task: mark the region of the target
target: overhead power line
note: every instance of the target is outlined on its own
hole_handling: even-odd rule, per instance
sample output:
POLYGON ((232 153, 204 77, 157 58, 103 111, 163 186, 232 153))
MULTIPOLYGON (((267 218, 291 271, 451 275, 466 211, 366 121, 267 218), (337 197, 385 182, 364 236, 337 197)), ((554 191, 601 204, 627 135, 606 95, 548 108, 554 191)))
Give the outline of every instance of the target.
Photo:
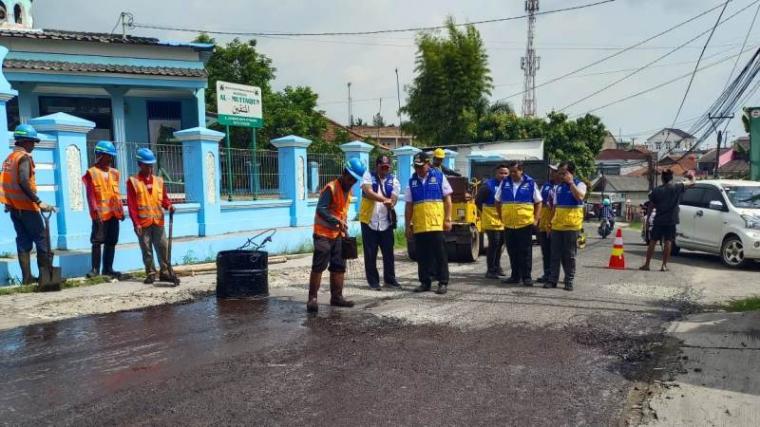
MULTIPOLYGON (((675 48, 640 67, 623 77, 573 102, 558 110, 561 112, 573 107, 611 88, 641 72, 665 58, 675 53, 705 35, 709 34, 708 39, 701 52, 692 75, 693 76, 698 68, 707 47, 717 27, 727 22, 740 14, 754 4, 760 2, 760 0, 755 0, 754 2, 737 11, 733 14, 724 20, 721 20, 725 11, 725 7, 721 12, 715 24, 709 29, 704 31, 675 48)), ((728 0, 724 5, 728 6, 728 0)), ((689 85, 690 88, 692 82, 689 85)))
MULTIPOLYGON (((647 43, 686 25, 707 15, 713 11, 723 6, 724 2, 721 2, 720 5, 715 6, 700 13, 665 30, 647 38, 641 41, 628 46, 614 53, 564 74, 536 85, 536 89, 549 85, 573 75, 591 68, 623 54, 647 43)), ((522 96, 525 91, 520 91, 498 100, 503 101, 516 96, 522 96)))
MULTIPOLYGON (((346 36, 412 32, 429 31, 447 28, 445 25, 406 28, 363 31, 321 32, 277 32, 255 31, 250 32, 244 31, 229 31, 176 27, 135 22, 130 27, 137 28, 181 32, 202 33, 218 35, 249 36, 289 36, 293 37, 312 36, 346 36)), ((546 15, 572 11, 594 7, 609 3, 615 2, 617 0, 601 0, 595 2, 574 6, 537 12, 536 15, 546 15)), ((460 24, 454 24, 458 26, 478 25, 518 20, 528 18, 529 14, 523 14, 523 15, 501 18, 481 20, 460 24)))

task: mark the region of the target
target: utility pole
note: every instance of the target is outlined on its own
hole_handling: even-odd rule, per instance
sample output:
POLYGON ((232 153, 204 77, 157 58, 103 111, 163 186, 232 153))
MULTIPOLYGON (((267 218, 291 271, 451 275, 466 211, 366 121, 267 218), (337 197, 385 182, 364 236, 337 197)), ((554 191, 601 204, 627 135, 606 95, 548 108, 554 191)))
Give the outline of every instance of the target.
POLYGON ((395 69, 397 87, 397 91, 398 109, 397 113, 399 128, 401 125, 401 120, 402 122, 401 113, 400 88, 398 68, 395 69))
MULTIPOLYGON (((721 144, 724 136, 722 131, 717 131, 717 143, 715 164, 714 173, 714 178, 719 179, 720 175, 719 174, 720 161, 721 151, 721 144)), ((714 116, 710 114, 708 116, 711 121, 714 130, 717 130, 716 125, 716 120, 733 119, 734 117, 734 113, 729 116, 714 116)))
POLYGON ((353 85, 349 81, 347 85, 348 89, 348 126, 349 128, 353 127, 353 123, 354 123, 353 119, 352 108, 351 85, 353 85))
POLYGON ((529 16, 528 21, 527 46, 525 55, 521 61, 521 67, 524 72, 524 88, 522 112, 523 116, 528 117, 534 117, 536 114, 536 85, 535 81, 537 72, 540 67, 540 57, 537 56, 534 47, 536 15, 539 10, 539 0, 525 0, 525 9, 529 16))

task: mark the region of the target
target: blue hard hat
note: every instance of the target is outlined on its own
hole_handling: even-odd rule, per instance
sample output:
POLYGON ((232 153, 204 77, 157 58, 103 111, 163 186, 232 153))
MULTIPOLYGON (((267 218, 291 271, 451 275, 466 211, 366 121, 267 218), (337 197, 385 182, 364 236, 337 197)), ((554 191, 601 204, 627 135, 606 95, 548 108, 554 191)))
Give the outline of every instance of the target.
POLYGON ((94 150, 96 154, 106 154, 111 156, 116 157, 117 153, 116 149, 113 143, 109 141, 101 140, 96 145, 94 150))
POLYGON ((27 124, 21 124, 16 127, 14 134, 14 139, 18 141, 19 140, 26 140, 30 141, 39 142, 40 140, 37 133, 36 129, 32 126, 27 124))
POLYGON ((154 154, 150 149, 146 148, 141 148, 137 150, 136 160, 137 158, 138 163, 142 163, 144 164, 151 165, 156 163, 156 158, 154 154))
POLYGON ((361 181, 366 171, 366 165, 360 160, 356 158, 351 158, 346 164, 345 170, 357 180, 361 181))

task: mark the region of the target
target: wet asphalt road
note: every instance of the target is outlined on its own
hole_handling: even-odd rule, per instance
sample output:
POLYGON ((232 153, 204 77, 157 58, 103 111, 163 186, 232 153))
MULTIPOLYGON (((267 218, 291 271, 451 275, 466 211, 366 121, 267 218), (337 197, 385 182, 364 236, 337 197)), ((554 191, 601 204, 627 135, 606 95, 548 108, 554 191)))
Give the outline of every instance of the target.
POLYGON ((619 425, 630 409, 629 393, 636 382, 652 380, 663 354, 662 323, 677 314, 669 304, 647 306, 651 309, 595 313, 585 306, 583 318, 555 327, 540 327, 522 322, 508 322, 508 312, 500 324, 471 329, 432 324, 412 324, 360 310, 321 309, 319 317, 307 317, 302 303, 280 298, 258 301, 224 301, 208 298, 196 303, 76 319, 0 332, 0 425, 197 425, 222 424, 301 425, 619 425))

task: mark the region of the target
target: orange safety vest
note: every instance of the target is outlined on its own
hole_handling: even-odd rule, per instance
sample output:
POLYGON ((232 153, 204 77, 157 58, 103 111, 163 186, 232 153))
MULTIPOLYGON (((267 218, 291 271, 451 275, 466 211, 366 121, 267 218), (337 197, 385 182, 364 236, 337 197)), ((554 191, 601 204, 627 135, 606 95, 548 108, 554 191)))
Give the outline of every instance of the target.
POLYGON ((137 200, 138 218, 138 225, 144 229, 153 225, 160 226, 164 226, 164 211, 162 204, 164 189, 164 182, 162 178, 155 176, 152 177, 153 181, 152 193, 148 191, 147 185, 136 176, 129 178, 135 191, 137 200))
POLYGON ((40 212, 40 207, 23 192, 19 183, 19 164, 22 159, 28 157, 31 164, 31 170, 29 182, 32 191, 36 194, 37 188, 35 174, 35 165, 31 155, 24 150, 14 150, 7 158, 3 164, 2 171, 0 175, 0 203, 4 204, 13 209, 40 212))
MULTIPOLYGON (((326 191, 332 191, 332 199, 328 209, 332 215, 344 221, 348 220, 347 219, 350 201, 350 192, 345 192, 342 187, 338 179, 336 179, 325 186, 320 194, 326 191)), ((340 234, 340 230, 325 220, 315 212, 314 229, 314 234, 323 237, 330 239, 337 239, 340 234)))
POLYGON ((93 219, 97 219, 99 215, 101 220, 107 221, 113 218, 122 219, 124 215, 119 188, 120 175, 117 169, 111 168, 106 172, 94 165, 87 171, 92 181, 95 200, 98 204, 91 207, 91 215, 93 219))

